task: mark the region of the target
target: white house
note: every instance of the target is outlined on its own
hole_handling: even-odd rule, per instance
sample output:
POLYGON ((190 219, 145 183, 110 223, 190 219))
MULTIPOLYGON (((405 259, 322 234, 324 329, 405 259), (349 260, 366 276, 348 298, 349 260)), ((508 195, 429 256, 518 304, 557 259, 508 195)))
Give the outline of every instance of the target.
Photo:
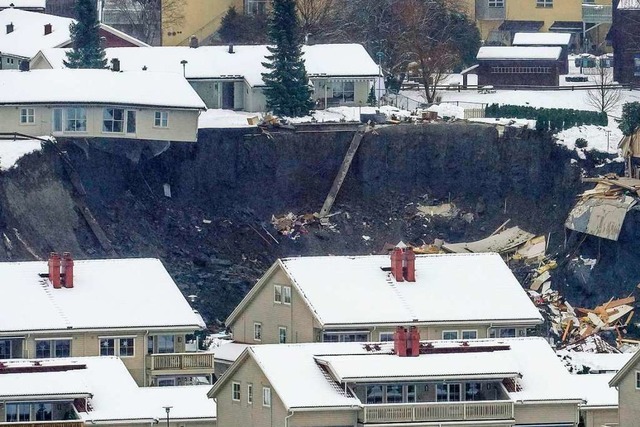
POLYGON ((183 77, 175 73, 139 72, 114 72, 107 70, 71 69, 57 69, 59 70, 5 71, 0 74, 0 132, 17 132, 30 135, 50 135, 73 138, 107 138, 195 142, 197 138, 197 122, 200 111, 206 109, 202 100, 183 77))
POLYGON ((301 342, 390 341, 397 326, 417 326, 424 339, 474 339, 494 337, 519 337, 535 333, 535 327, 543 322, 542 317, 508 267, 499 255, 490 253, 465 254, 416 255, 409 249, 403 251, 398 248, 390 255, 297 257, 281 259, 275 262, 227 318, 226 325, 231 330, 235 341, 252 344, 301 342))
MULTIPOLYGON (((184 75, 205 102, 208 108, 221 108, 259 112, 266 110, 266 102, 263 92, 264 85, 262 74, 268 71, 262 64, 268 54, 267 45, 252 46, 202 46, 197 48, 181 47, 111 48, 106 50, 107 57, 111 60, 117 59, 116 68, 123 70, 141 70, 169 72, 184 75)), ((303 55, 309 79, 314 90, 313 97, 319 107, 339 105, 366 105, 371 85, 378 80, 379 68, 360 44, 321 44, 303 46, 303 55)), ((44 49, 32 58, 31 69, 63 68, 64 49, 44 49)))
MULTIPOLYGON (((70 18, 63 17, 13 8, 8 8, 0 11, 0 69, 19 69, 21 61, 28 61, 42 49, 71 47, 70 25, 75 21, 70 18)), ((100 36, 104 38, 104 46, 148 46, 147 44, 107 25, 100 24, 100 36)))
POLYGON ((211 353, 197 351, 197 346, 189 338, 194 332, 206 328, 200 315, 192 309, 160 261, 156 259, 130 259, 74 260, 66 253, 62 258, 53 253, 47 262, 0 262, 0 293, 4 301, 15 301, 0 309, 0 359, 42 359, 93 356, 119 356, 138 385, 181 385, 209 383, 213 370, 213 357, 211 353))
POLYGON ((470 341, 420 341, 396 339, 394 343, 356 343, 265 345, 248 347, 208 393, 216 401, 218 427, 241 425, 262 426, 277 425, 403 426, 460 425, 575 427, 579 420, 579 406, 584 400, 584 392, 576 389, 572 376, 564 367, 546 341, 541 338, 494 339, 470 341))
POLYGON ((86 425, 146 427, 163 422, 169 416, 171 426, 183 425, 192 427, 215 426, 216 408, 212 401, 206 397, 211 386, 171 387, 138 387, 120 358, 111 356, 50 359, 15 359, 0 362, 0 422, 5 426, 30 424, 40 426, 55 425, 61 427, 81 427, 86 425), (171 407, 168 415, 165 407, 171 407))

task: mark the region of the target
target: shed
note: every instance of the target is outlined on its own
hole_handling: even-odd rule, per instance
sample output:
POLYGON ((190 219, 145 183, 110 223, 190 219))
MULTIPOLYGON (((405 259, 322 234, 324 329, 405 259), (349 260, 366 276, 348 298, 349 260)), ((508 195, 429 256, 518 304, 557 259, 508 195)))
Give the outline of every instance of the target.
POLYGON ((535 47, 523 46, 508 47, 487 46, 481 47, 477 55, 478 66, 478 85, 509 86, 558 86, 561 67, 561 47, 553 46, 535 47))
POLYGON ((562 62, 560 72, 562 74, 568 74, 568 56, 569 50, 572 40, 572 33, 542 33, 538 32, 534 33, 528 33, 522 32, 515 34, 512 45, 515 46, 536 46, 540 47, 551 46, 559 47, 562 49, 560 59, 562 62))

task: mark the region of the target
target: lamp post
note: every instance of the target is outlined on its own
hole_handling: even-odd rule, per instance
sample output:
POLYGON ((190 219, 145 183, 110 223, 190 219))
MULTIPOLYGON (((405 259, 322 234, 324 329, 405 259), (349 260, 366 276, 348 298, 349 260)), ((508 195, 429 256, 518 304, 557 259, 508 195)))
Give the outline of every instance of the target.
POLYGON ((164 406, 163 408, 165 409, 166 413, 166 426, 169 427, 170 423, 170 412, 172 408, 172 406, 164 406))
POLYGON ((181 60, 180 64, 182 64, 183 68, 183 77, 187 78, 186 77, 186 64, 189 62, 186 60, 181 60))
POLYGON ((377 106, 380 107, 380 101, 381 83, 382 75, 381 62, 384 55, 385 54, 381 51, 380 51, 376 53, 376 54, 378 61, 378 65, 379 69, 377 85, 377 106))

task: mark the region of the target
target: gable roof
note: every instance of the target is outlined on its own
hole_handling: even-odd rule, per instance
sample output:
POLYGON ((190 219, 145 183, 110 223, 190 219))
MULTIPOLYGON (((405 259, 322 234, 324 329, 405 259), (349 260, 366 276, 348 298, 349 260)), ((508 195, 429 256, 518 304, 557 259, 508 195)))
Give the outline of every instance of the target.
POLYGON ((48 280, 38 275, 48 272, 47 262, 0 262, 0 292, 7 300, 26 303, 7 304, 0 312, 0 336, 37 331, 58 331, 124 329, 199 329, 205 327, 203 320, 190 306, 162 264, 158 259, 109 259, 105 260, 76 260, 74 267, 74 288, 53 289, 48 280))
POLYGON ((477 60, 557 60, 561 53, 561 48, 554 46, 546 46, 542 47, 532 46, 484 46, 479 49, 477 56, 477 60))
POLYGON ((616 387, 633 367, 640 361, 640 351, 637 351, 620 370, 616 374, 609 382, 610 387, 616 387))
POLYGON ((46 0, 0 0, 0 8, 8 8, 12 7, 19 8, 27 8, 34 9, 36 8, 44 10, 46 6, 46 0))
MULTIPOLYGON (((106 357, 90 357, 47 359, 37 359, 40 370, 24 373, 0 373, 0 396, 3 400, 72 399, 76 396, 89 398, 91 410, 87 412, 79 412, 81 420, 89 424, 109 424, 126 421, 148 425, 154 423, 154 419, 162 419, 167 416, 162 406, 172 405, 171 420, 206 419, 211 420, 216 418, 216 405, 206 397, 210 386, 141 387, 136 384, 121 359, 111 356, 106 357), (53 366, 67 366, 73 369, 54 372, 47 370, 53 366)), ((8 367, 29 366, 33 367, 35 360, 11 359, 2 362, 8 367)))
MULTIPOLYGON (((461 323, 491 322, 495 325, 508 323, 537 324, 542 322, 542 317, 512 273, 498 254, 482 253, 478 254, 456 254, 416 255, 416 282, 397 282, 391 279, 389 272, 381 269, 391 266, 387 255, 354 256, 330 256, 287 258, 277 261, 264 276, 272 274, 274 269, 282 268, 319 322, 325 326, 346 326, 461 323)), ((227 320, 227 325, 231 324, 267 282, 263 277, 235 309, 227 320)))
MULTIPOLYGON (((12 8, 0 10, 0 52, 30 59, 43 49, 63 47, 71 43, 70 26, 75 20, 70 18, 12 8), (51 34, 45 34, 44 28, 47 23, 51 25, 51 34), (13 24, 13 31, 7 34, 6 29, 7 24, 13 24)), ((99 28, 138 46, 148 46, 147 44, 114 28, 101 23, 99 28)))
MULTIPOLYGON (((268 71, 262 64, 269 53, 266 45, 233 46, 234 53, 229 53, 229 46, 203 46, 196 48, 179 46, 175 47, 119 48, 106 48, 106 54, 108 59, 119 58, 121 70, 141 70, 144 66, 150 71, 170 72, 184 75, 188 79, 245 79, 250 86, 263 86, 262 74, 268 71), (187 61, 184 67, 180 61, 187 61)), ((303 46, 303 56, 309 77, 319 76, 372 78, 378 76, 378 67, 361 44, 322 44, 318 45, 303 46)), ((53 68, 63 68, 64 50, 56 49, 45 49, 40 53, 53 68)))
POLYGON ((113 72, 108 70, 88 69, 64 69, 60 70, 35 70, 24 72, 13 70, 2 71, 0 82, 0 104, 30 104, 34 103, 49 104, 79 103, 140 106, 195 109, 206 109, 205 104, 186 80, 180 75, 169 73, 135 72, 113 72))
MULTIPOLYGON (((470 375, 474 378, 517 378, 518 390, 508 392, 509 400, 516 402, 559 401, 579 403, 583 400, 582 394, 575 386, 570 375, 544 338, 517 338, 497 340, 476 340, 473 345, 483 346, 506 346, 504 350, 479 353, 453 352, 445 354, 422 354, 416 357, 400 357, 392 354, 393 343, 382 343, 377 350, 364 343, 263 344, 249 347, 215 385, 209 393, 210 398, 217 396, 225 382, 229 381, 237 370, 249 357, 253 358, 286 408, 337 407, 356 409, 363 404, 357 397, 346 394, 340 380, 350 382, 359 379, 365 382, 404 381, 411 382, 412 378, 421 379, 427 371, 460 376, 470 375), (349 373, 342 378, 331 376, 338 371, 349 373), (402 378, 394 377, 397 371, 402 371, 402 378), (374 372, 379 378, 370 378, 374 372)), ((461 342, 447 341, 430 341, 432 345, 438 347, 465 348, 461 342)))
POLYGON ((524 45, 525 46, 539 45, 544 46, 568 46, 571 40, 571 33, 539 33, 541 32, 529 33, 520 32, 515 34, 512 44, 514 46, 524 45))

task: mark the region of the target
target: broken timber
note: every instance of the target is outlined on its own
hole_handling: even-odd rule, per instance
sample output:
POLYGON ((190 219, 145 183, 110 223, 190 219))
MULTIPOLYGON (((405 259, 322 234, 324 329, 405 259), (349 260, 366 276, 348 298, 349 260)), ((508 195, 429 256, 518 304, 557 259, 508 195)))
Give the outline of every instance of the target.
POLYGON ((365 134, 369 132, 373 128, 367 124, 359 128, 353 138, 341 165, 337 175, 334 180, 333 184, 329 193, 326 198, 318 216, 322 218, 326 217, 329 213, 340 189, 345 179, 354 157, 365 134))

